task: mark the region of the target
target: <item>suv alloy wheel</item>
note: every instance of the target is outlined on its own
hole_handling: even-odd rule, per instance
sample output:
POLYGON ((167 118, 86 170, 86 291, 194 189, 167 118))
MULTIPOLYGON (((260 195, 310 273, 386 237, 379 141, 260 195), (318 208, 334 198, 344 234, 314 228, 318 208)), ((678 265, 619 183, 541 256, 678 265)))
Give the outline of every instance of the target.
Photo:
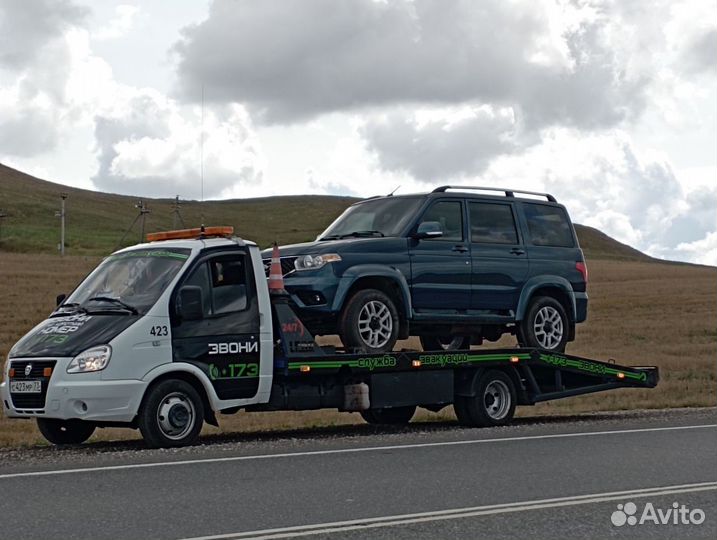
POLYGON ((518 334, 520 346, 540 348, 547 350, 553 350, 564 353, 566 347, 570 322, 562 304, 552 297, 539 296, 532 301, 523 320, 519 323, 518 334))
POLYGON ((344 308, 339 324, 340 336, 345 346, 350 350, 371 353, 378 353, 391 351, 396 343, 399 327, 398 313, 394 303, 389 296, 380 290, 372 289, 365 289, 357 292, 349 299, 344 308))

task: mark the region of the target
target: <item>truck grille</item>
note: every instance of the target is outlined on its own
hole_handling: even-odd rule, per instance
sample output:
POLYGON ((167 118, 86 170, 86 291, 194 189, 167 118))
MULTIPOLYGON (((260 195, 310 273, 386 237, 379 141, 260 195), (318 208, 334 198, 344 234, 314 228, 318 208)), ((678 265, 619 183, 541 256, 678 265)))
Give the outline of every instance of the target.
MULTIPOLYGON (((283 276, 293 273, 295 270, 294 262, 299 257, 293 256, 288 256, 286 257, 281 257, 280 259, 283 276)), ((271 259, 267 258, 262 260, 264 267, 266 277, 270 276, 269 275, 271 263, 271 259)))
POLYGON ((29 359, 31 360, 11 361, 10 368, 15 370, 12 380, 25 380, 32 379, 41 381, 41 393, 9 393, 13 404, 16 409, 44 409, 47 391, 50 377, 44 376, 44 369, 49 368, 54 369, 56 362, 55 360, 37 360, 29 359), (31 365, 31 371, 26 375, 25 371, 28 365, 31 365))

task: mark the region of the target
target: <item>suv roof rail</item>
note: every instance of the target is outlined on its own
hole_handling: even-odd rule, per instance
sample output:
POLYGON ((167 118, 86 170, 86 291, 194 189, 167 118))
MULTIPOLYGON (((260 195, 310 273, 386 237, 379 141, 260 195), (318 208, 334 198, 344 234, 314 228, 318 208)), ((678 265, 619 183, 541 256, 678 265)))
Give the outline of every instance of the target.
POLYGON ((477 186, 460 186, 446 185, 435 188, 431 193, 436 193, 445 192, 450 189, 463 190, 479 190, 501 192, 507 197, 515 197, 515 193, 533 195, 546 197, 549 202, 558 202, 553 195, 546 193, 511 189, 477 186))

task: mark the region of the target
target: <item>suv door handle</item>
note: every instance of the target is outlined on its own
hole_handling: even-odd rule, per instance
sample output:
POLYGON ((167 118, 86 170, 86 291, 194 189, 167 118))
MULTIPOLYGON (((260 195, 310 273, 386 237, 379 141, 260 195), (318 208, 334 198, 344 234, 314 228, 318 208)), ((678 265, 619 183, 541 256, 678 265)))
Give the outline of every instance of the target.
POLYGON ((525 254, 525 250, 518 248, 514 248, 510 250, 510 253, 516 255, 521 255, 525 254))
POLYGON ((457 252, 464 253, 468 251, 468 247, 467 247, 463 245, 457 245, 453 247, 452 251, 457 252))

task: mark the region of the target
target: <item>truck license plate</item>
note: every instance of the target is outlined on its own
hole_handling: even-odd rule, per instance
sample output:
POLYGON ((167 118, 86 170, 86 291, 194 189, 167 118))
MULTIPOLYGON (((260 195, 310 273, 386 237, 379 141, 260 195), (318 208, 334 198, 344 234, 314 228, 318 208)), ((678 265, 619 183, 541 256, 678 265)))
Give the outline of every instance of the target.
POLYGON ((10 380, 10 393, 41 393, 41 380, 10 380))

